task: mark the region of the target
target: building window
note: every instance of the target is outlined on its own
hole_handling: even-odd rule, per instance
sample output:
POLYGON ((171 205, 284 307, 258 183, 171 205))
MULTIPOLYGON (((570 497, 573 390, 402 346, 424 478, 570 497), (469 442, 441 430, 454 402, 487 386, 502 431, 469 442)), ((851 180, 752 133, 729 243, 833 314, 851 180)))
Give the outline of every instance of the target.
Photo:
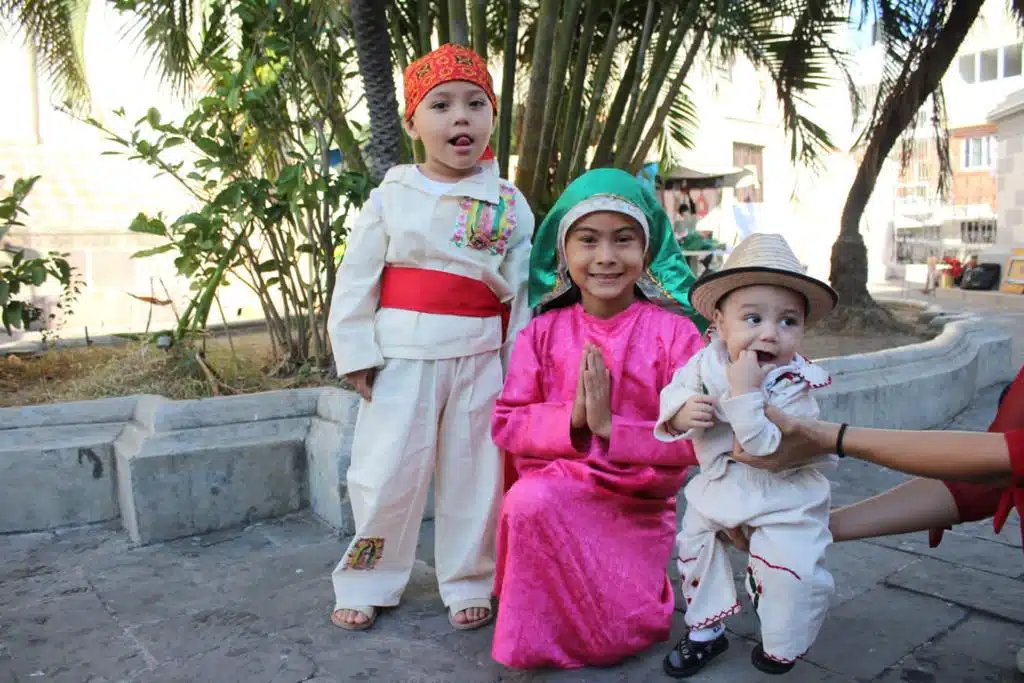
POLYGON ((996 148, 996 141, 994 136, 984 136, 986 137, 965 138, 963 144, 962 169, 969 170, 989 168, 994 167, 996 148))
POLYGON ((972 84, 976 82, 975 64, 976 62, 976 53, 960 56, 958 61, 960 74, 964 82, 968 84, 972 84))
POLYGON ((1022 75, 1022 45, 1020 44, 1003 47, 1003 78, 1008 78, 1022 75))
POLYGON ((1024 71, 1022 61, 1022 50, 1024 44, 1018 44, 962 55, 958 59, 958 69, 960 76, 964 83, 971 84, 1021 76, 1024 71))
POLYGON ((979 82, 986 82, 998 79, 999 55, 999 48, 984 51, 979 54, 980 60, 980 65, 979 82))

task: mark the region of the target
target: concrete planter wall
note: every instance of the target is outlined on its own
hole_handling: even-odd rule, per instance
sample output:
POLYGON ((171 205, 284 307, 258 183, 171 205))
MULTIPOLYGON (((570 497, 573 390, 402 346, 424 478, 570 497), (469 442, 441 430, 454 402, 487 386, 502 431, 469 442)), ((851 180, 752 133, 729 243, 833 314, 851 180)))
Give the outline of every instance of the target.
POLYGON ((1012 367, 1012 340, 1004 331, 971 314, 947 315, 936 307, 921 304, 921 319, 942 330, 937 337, 926 342, 871 353, 824 359, 820 363, 832 373, 833 385, 816 393, 825 419, 867 426, 907 429, 925 429, 944 424, 968 406, 976 393, 983 388, 1014 379, 1017 369, 1012 367))
POLYGON ((353 393, 333 388, 296 390, 189 401, 172 401, 148 395, 103 400, 0 410, 0 477, 5 495, 0 496, 0 532, 32 531, 119 518, 134 541, 143 544, 196 534, 286 514, 310 506, 321 519, 346 534, 353 531, 345 479, 359 399, 353 393))
MULTIPOLYGON (((359 399, 352 393, 332 387, 175 402, 147 395, 76 403, 0 409, 0 533, 29 531, 118 519, 136 543, 145 544, 221 529, 310 507, 317 516, 343 533, 353 532, 346 478, 359 399)), ((943 424, 966 407, 979 389, 1012 379, 1010 337, 972 316, 947 316, 931 308, 921 315, 944 329, 937 338, 921 344, 867 354, 822 360, 833 375, 833 385, 819 393, 824 418, 856 424, 900 428, 926 428, 943 424)))

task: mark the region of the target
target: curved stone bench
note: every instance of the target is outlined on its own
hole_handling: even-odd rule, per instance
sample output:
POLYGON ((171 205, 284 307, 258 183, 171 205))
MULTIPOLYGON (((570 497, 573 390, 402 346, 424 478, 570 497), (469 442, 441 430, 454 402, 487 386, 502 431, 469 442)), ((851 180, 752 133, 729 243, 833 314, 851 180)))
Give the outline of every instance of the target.
MULTIPOLYGON (((119 520, 135 542, 145 544, 232 527, 310 507, 317 516, 343 533, 353 533, 346 479, 359 400, 355 394, 338 388, 317 388, 175 402, 156 396, 139 396, 74 403, 0 409, 0 533, 46 530, 60 526, 119 520)), ((921 318, 943 328, 937 338, 920 344, 859 355, 820 360, 833 373, 833 384, 818 394, 824 418, 862 425, 901 428, 929 428, 946 422, 968 405, 978 390, 1013 378, 1010 336, 972 315, 946 315, 938 309, 922 307, 921 318)))
POLYGON ((824 419, 868 426, 907 429, 925 429, 946 423, 969 405, 978 391, 993 384, 1011 381, 1017 371, 1012 366, 1012 339, 1001 329, 972 314, 946 314, 939 307, 880 298, 879 303, 896 303, 921 309, 919 319, 942 330, 938 336, 925 342, 869 353, 818 360, 833 376, 832 385, 816 393, 824 419))

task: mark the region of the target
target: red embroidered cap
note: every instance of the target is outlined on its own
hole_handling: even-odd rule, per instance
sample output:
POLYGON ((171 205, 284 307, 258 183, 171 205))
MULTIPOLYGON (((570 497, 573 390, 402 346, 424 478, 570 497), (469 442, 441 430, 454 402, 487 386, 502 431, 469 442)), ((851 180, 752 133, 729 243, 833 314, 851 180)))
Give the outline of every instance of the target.
POLYGON ((454 44, 445 44, 411 63, 404 71, 405 120, 410 122, 416 108, 432 89, 444 83, 456 81, 465 81, 479 86, 487 95, 495 111, 497 111, 497 102, 493 87, 493 83, 484 59, 470 48, 454 44))

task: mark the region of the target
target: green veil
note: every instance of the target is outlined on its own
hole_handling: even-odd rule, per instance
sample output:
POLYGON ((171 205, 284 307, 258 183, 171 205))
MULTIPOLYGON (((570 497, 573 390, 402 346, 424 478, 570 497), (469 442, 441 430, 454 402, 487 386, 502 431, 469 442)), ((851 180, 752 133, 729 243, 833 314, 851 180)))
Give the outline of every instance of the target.
POLYGON ((709 323, 691 307, 689 293, 695 279, 684 258, 676 241, 667 215, 652 193, 630 174, 619 169, 601 168, 583 174, 569 185, 543 220, 535 235, 531 253, 529 283, 529 302, 531 307, 545 306, 568 293, 574 286, 568 275, 564 248, 567 231, 575 221, 584 215, 598 211, 615 211, 633 216, 644 228, 647 240, 648 265, 637 284, 645 298, 662 307, 689 317, 703 333, 709 323))

